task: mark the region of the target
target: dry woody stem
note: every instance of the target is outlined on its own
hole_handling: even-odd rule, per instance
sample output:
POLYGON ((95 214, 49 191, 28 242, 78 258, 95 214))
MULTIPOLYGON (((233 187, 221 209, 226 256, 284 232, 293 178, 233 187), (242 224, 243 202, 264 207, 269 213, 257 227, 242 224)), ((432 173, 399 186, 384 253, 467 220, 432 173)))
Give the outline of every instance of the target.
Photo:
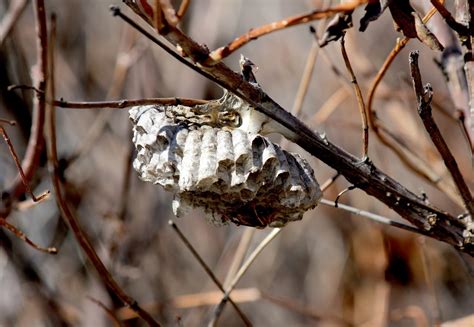
POLYGON ((474 201, 470 191, 460 171, 457 163, 432 116, 432 110, 431 106, 432 94, 431 86, 428 84, 423 88, 420 70, 418 66, 418 58, 419 54, 416 50, 410 53, 410 66, 414 89, 418 102, 418 113, 424 125, 427 132, 442 158, 455 183, 464 202, 466 209, 473 218, 474 216, 474 201))
POLYGON ((249 42, 267 34, 274 32, 293 26, 307 23, 311 21, 330 17, 337 13, 351 12, 357 7, 366 2, 365 0, 353 0, 339 4, 333 7, 322 10, 315 10, 309 13, 288 17, 284 19, 251 29, 245 34, 238 37, 226 45, 215 50, 210 53, 208 58, 213 60, 205 62, 206 64, 211 65, 221 60, 237 50, 249 42))
POLYGON ((0 218, 0 227, 4 227, 5 228, 14 234, 15 236, 23 241, 35 249, 39 251, 44 252, 50 254, 57 254, 58 250, 54 247, 42 247, 36 244, 27 237, 25 233, 24 233, 16 227, 5 220, 5 218, 1 217, 0 218))
POLYGON ((361 90, 356 77, 350 63, 345 47, 345 41, 344 36, 341 39, 341 50, 342 54, 347 70, 351 77, 351 82, 353 86, 356 95, 359 111, 361 117, 362 123, 362 133, 363 143, 362 158, 368 158, 369 138, 368 117, 366 106, 365 106, 361 90))

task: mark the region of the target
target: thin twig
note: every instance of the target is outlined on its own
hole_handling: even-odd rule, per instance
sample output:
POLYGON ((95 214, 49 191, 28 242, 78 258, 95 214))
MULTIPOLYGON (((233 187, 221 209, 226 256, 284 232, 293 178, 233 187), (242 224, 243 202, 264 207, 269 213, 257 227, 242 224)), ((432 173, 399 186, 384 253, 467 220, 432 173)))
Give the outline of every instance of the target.
POLYGON ((463 200, 466 209, 473 218, 474 216, 474 200, 468 187, 460 171, 457 163, 432 116, 432 110, 431 106, 432 92, 430 85, 423 87, 421 75, 418 63, 419 52, 413 50, 410 54, 410 70, 413 81, 414 89, 418 103, 418 113, 424 125, 427 132, 442 158, 456 185, 463 200))
POLYGON ((134 106, 153 105, 176 105, 193 106, 207 103, 209 101, 198 99, 193 99, 173 97, 171 98, 156 98, 138 99, 126 100, 108 101, 86 102, 69 102, 62 100, 54 100, 53 104, 58 107, 62 108, 81 109, 94 109, 103 108, 118 109, 122 109, 134 106))
POLYGON ((131 190, 130 187, 132 172, 132 165, 134 154, 135 149, 132 142, 129 146, 124 163, 125 164, 123 176, 122 186, 120 194, 120 207, 118 215, 120 221, 124 221, 127 214, 128 201, 131 190))
MULTIPOLYGON (((205 291, 198 293, 180 295, 160 303, 155 303, 145 304, 144 307, 153 312, 158 312, 164 307, 170 306, 177 309, 185 309, 218 304, 222 296, 222 291, 205 291)), ((235 289, 232 293, 232 297, 236 303, 253 302, 261 300, 261 293, 259 289, 255 288, 243 288, 239 289, 235 289)), ((116 314, 121 321, 128 320, 138 317, 128 306, 117 309, 116 314)))
POLYGON ((27 0, 14 0, 10 2, 10 6, 8 10, 0 23, 0 48, 3 43, 8 36, 12 30, 18 19, 25 9, 28 2, 27 0))
POLYGON ((232 291, 235 287, 238 282, 242 277, 257 257, 270 242, 280 233, 282 229, 276 228, 271 231, 265 238, 255 249, 249 256, 234 277, 225 290, 224 295, 214 312, 213 316, 209 325, 214 326, 217 322, 232 291))
POLYGON ((250 245, 252 239, 255 232, 255 228, 245 228, 239 243, 236 250, 230 266, 227 272, 226 278, 224 280, 223 287, 226 288, 230 285, 229 284, 237 272, 243 261, 250 245))
POLYGON ((160 30, 161 32, 165 25, 164 20, 165 22, 165 20, 161 6, 160 1, 161 0, 154 0, 153 15, 153 21, 156 29, 159 34, 160 34, 160 30))
POLYGON ((184 16, 190 4, 191 0, 182 0, 180 6, 176 15, 179 20, 181 20, 184 16))
POLYGON ((311 47, 308 54, 305 66, 295 98, 292 109, 292 114, 298 117, 301 111, 303 104, 304 100, 306 96, 314 69, 318 53, 320 48, 316 40, 313 40, 311 47))
POLYGON ((109 309, 105 304, 98 300, 90 296, 87 296, 88 299, 99 306, 102 310, 103 309, 112 322, 115 327, 118 327, 122 326, 121 322, 120 321, 113 310, 109 309))
POLYGON ((408 231, 426 236, 430 236, 427 232, 423 230, 403 223, 397 222, 389 218, 379 215, 347 205, 338 203, 337 206, 334 201, 331 201, 323 198, 320 201, 321 204, 343 210, 351 213, 356 215, 364 217, 376 222, 394 227, 408 231))
POLYGON ((4 227, 5 228, 14 234, 15 236, 23 241, 35 249, 49 254, 57 254, 58 250, 54 247, 43 247, 39 246, 29 239, 26 235, 26 234, 13 225, 9 223, 2 217, 0 217, 0 227, 4 227))
POLYGON ((351 77, 351 82, 353 86, 356 96, 360 115, 362 122, 363 152, 362 150, 363 155, 362 157, 363 159, 368 157, 369 137, 367 110, 365 106, 361 90, 358 83, 347 54, 345 47, 345 36, 343 35, 340 42, 342 55, 347 69, 351 77))
POLYGON ((358 187, 354 185, 350 185, 350 186, 339 192, 336 197, 334 203, 336 208, 338 207, 338 203, 340 198, 346 193, 357 188, 358 187))
POLYGON ((309 13, 289 17, 258 27, 251 29, 246 33, 236 38, 225 46, 219 48, 213 51, 208 55, 211 60, 200 64, 207 65, 212 65, 220 61, 246 44, 251 41, 268 34, 293 26, 310 22, 316 20, 330 17, 337 13, 344 12, 351 12, 357 7, 366 2, 366 0, 353 0, 339 4, 333 7, 321 10, 315 10, 309 13))
POLYGON ((373 102, 377 88, 391 65, 396 57, 407 44, 410 39, 408 38, 403 38, 402 40, 398 39, 395 46, 385 60, 382 66, 377 73, 370 86, 368 92, 367 101, 368 121, 370 126, 377 134, 378 130, 378 127, 376 110, 373 107, 373 102))
MULTIPOLYGON (((0 125, 0 132, 8 147, 10 153, 14 161, 22 182, 27 192, 31 197, 34 202, 36 203, 40 202, 44 200, 49 196, 50 192, 49 190, 44 191, 39 196, 35 196, 31 188, 23 170, 20 161, 13 145, 4 127, 0 125)), ((8 122, 3 120, 0 122, 8 122)))
MULTIPOLYGON (((48 127, 48 142, 47 146, 48 160, 48 167, 50 171, 52 182, 55 192, 56 201, 62 217, 69 226, 75 235, 76 239, 96 270, 106 286, 126 305, 136 312, 139 316, 151 326, 160 326, 149 313, 142 309, 134 299, 126 294, 119 286, 105 266, 96 252, 88 236, 81 228, 76 218, 70 209, 66 200, 64 197, 59 176, 56 137, 55 114, 55 107, 51 105, 47 105, 48 127)), ((51 48, 49 52, 51 64, 50 84, 46 94, 46 100, 53 99, 55 94, 54 79, 54 50, 55 20, 53 15, 51 24, 52 40, 51 48)), ((45 23, 44 8, 44 0, 36 0, 39 6, 43 7, 42 13, 38 18, 45 23)))
MULTIPOLYGON (((225 295, 226 293, 222 285, 215 275, 209 267, 204 261, 181 231, 178 227, 174 222, 170 220, 169 224, 177 234, 180 239, 183 243, 188 249, 203 268, 208 275, 215 284, 225 295)), ((252 324, 249 320, 232 299, 228 298, 229 301, 236 311, 246 326, 252 326, 252 324)))
POLYGON ((321 192, 325 192, 341 175, 339 172, 335 172, 337 173, 335 174, 323 183, 320 188, 321 188, 321 192))
POLYGON ((321 106, 311 119, 311 122, 316 125, 320 125, 326 122, 327 120, 334 112, 347 98, 349 94, 345 87, 340 87, 337 91, 332 94, 321 106))
POLYGON ((460 37, 466 37, 469 35, 469 31, 468 27, 456 21, 449 11, 445 8, 443 4, 438 0, 430 0, 432 5, 433 5, 443 18, 446 22, 453 30, 457 32, 460 37))
MULTIPOLYGON (((58 100, 56 99, 47 103, 65 109, 103 109, 107 108, 112 109, 125 109, 133 106, 156 105, 176 105, 193 106, 207 103, 207 100, 173 97, 168 98, 156 98, 134 99, 128 99, 109 101, 83 101, 79 102, 67 101, 62 98, 58 100)), ((13 85, 8 88, 9 92, 16 89, 25 89, 32 90, 38 93, 44 94, 44 91, 41 91, 33 87, 25 85, 13 85)))
POLYGON ((261 292, 262 299, 269 301, 269 302, 297 313, 310 318, 314 320, 321 321, 323 324, 328 321, 333 322, 337 326, 354 326, 350 322, 338 317, 330 315, 325 315, 316 313, 311 307, 306 307, 302 304, 298 303, 295 299, 284 299, 280 297, 275 296, 265 292, 261 292))
POLYGON ((428 253, 426 253, 426 239, 421 237, 418 240, 419 245, 419 249, 422 263, 423 270, 428 289, 431 294, 431 298, 433 299, 432 308, 434 324, 436 326, 440 326, 441 322, 443 321, 441 313, 439 298, 435 288, 435 286, 432 274, 432 269, 429 258, 428 253))

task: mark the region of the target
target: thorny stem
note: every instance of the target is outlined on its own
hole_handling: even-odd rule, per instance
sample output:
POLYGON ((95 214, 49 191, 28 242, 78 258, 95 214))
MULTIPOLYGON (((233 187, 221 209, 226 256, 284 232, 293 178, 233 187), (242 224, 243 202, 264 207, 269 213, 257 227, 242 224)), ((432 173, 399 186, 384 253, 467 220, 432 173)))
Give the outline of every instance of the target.
POLYGON ((460 171, 457 163, 432 116, 432 110, 431 106, 432 92, 430 85, 423 87, 421 75, 418 63, 419 52, 413 50, 410 54, 410 67, 414 88, 418 103, 418 113, 432 141, 436 147, 442 158, 455 183, 464 202, 466 209, 473 218, 474 216, 474 200, 466 183, 460 171))
MULTIPOLYGON (((56 138, 55 107, 51 105, 47 106, 48 130, 48 140, 47 144, 48 166, 51 176, 52 182, 55 192, 55 197, 61 216, 72 230, 79 244, 97 271, 106 286, 126 305, 136 312, 138 316, 144 320, 149 326, 161 326, 153 318, 150 314, 140 307, 136 301, 125 293, 116 282, 99 257, 87 235, 81 228, 78 221, 69 206, 63 194, 59 174, 56 138)), ((51 20, 51 47, 49 50, 50 64, 52 70, 50 76, 50 84, 46 92, 46 100, 53 99, 55 95, 54 70, 54 51, 56 23, 54 14, 51 20)), ((42 14, 38 18, 45 24, 46 19, 44 12, 44 0, 37 0, 43 8, 42 14)), ((44 96, 41 102, 45 105, 44 96)))
POLYGON ((362 93, 353 70, 345 48, 345 36, 343 35, 341 39, 341 50, 344 61, 347 69, 351 77, 351 82, 353 86, 356 95, 360 116, 361 116, 362 124, 363 149, 362 153, 363 153, 362 157, 363 159, 368 157, 369 139, 368 121, 367 114, 367 110, 365 106, 363 98, 362 93))
MULTIPOLYGON (((218 288, 225 294, 226 291, 222 285, 208 265, 204 261, 198 253, 178 227, 171 219, 169 224, 177 234, 182 242, 188 249, 203 268, 208 275, 218 288)), ((249 320, 232 299, 228 298, 229 301, 243 321, 246 326, 252 326, 252 324, 249 320)))
MULTIPOLYGON (((286 111, 260 88, 243 80, 241 75, 233 71, 221 62, 211 67, 196 66, 178 55, 180 61, 192 66, 194 70, 205 76, 212 76, 211 80, 215 82, 222 87, 227 89, 246 101, 258 111, 263 113, 277 122, 294 134, 291 140, 313 155, 344 175, 349 182, 362 188, 366 193, 375 197, 387 205, 412 223, 422 228, 429 217, 436 217, 437 223, 429 228, 430 235, 435 238, 448 243, 469 253, 474 255, 474 244, 462 237, 465 223, 448 214, 426 204, 422 198, 409 191, 392 178, 383 173, 369 161, 363 162, 351 155, 314 132, 296 118, 286 111)), ((181 52, 196 62, 202 62, 208 55, 208 51, 173 26, 168 26, 164 36, 171 44, 180 46, 181 52)), ((124 0, 134 10, 140 11, 128 0, 124 0)), ((114 14, 124 16, 118 8, 114 8, 114 14)), ((177 54, 165 46, 166 51, 177 54)))

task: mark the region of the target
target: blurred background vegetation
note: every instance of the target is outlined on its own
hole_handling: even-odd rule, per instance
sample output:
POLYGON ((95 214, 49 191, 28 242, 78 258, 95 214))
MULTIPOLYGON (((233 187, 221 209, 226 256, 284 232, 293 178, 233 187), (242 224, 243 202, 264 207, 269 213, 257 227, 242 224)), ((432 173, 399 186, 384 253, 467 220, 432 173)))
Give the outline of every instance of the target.
MULTIPOLYGON (((262 253, 236 287, 248 293, 235 293, 234 300, 256 326, 353 325, 376 326, 424 326, 468 316, 474 306, 473 281, 469 265, 472 259, 458 253, 448 245, 388 226, 383 226, 333 208, 319 207, 307 213, 302 221, 289 224, 262 253)), ((205 325, 219 296, 205 293, 218 290, 167 223, 174 218, 171 209, 172 196, 159 187, 141 182, 130 168, 134 154, 131 142, 131 127, 126 110, 83 110, 57 109, 57 140, 67 199, 103 261, 121 286, 165 325, 205 325)), ((74 101, 89 101, 179 96, 192 98, 213 99, 221 96, 221 89, 181 64, 110 14, 108 7, 121 2, 109 0, 46 0, 47 14, 57 13, 57 38, 55 58, 56 98, 74 101)), ((53 197, 46 201, 26 209, 20 206, 7 218, 39 245, 58 247, 58 255, 43 254, 29 247, 6 230, 0 230, 0 326, 112 325, 110 317, 92 298, 117 311, 122 306, 107 290, 61 219, 53 197)), ((416 114, 416 102, 409 79, 408 50, 419 49, 424 81, 433 84, 436 104, 445 112, 454 113, 442 73, 433 60, 440 57, 415 39, 395 60, 381 86, 374 103, 380 116, 401 138, 415 147, 439 172, 444 169, 416 114)), ((355 97, 343 80, 348 80, 337 41, 318 52, 313 77, 299 117, 314 129, 326 133, 328 140, 359 156, 361 145, 360 119, 355 97), (343 72, 344 77, 337 77, 332 66, 343 72)), ((194 0, 181 23, 181 28, 197 41, 214 50, 253 27, 332 4, 337 1, 283 0, 194 0)), ((241 52, 259 67, 255 74, 263 89, 286 109, 291 109, 314 38, 305 24, 256 39, 224 61, 236 71, 241 52)), ((0 48, 0 118, 16 120, 17 127, 6 127, 19 156, 23 157, 30 131, 33 93, 29 91, 6 92, 6 86, 13 84, 32 84, 30 74, 36 60, 34 14, 30 3, 0 48)), ((176 222, 221 281, 225 280, 241 238, 251 228, 208 224, 201 211, 197 210, 176 222)), ((376 73, 400 35, 394 29, 390 15, 386 13, 363 33, 351 28, 346 37, 347 50, 364 95, 376 73)), ((432 204, 458 215, 462 210, 441 192, 406 168, 392 152, 372 137, 369 155, 377 166, 416 193, 426 193, 432 204)), ((472 187, 473 175, 469 151, 457 123, 438 110, 434 114, 467 179, 472 187)), ((398 216, 375 199, 356 189, 344 195, 340 202, 399 220, 398 216)), ((0 189, 8 189, 18 172, 3 142, 0 146, 0 189)), ((319 181, 323 182, 335 172, 294 145, 287 143, 287 148, 304 156, 309 160, 319 181)), ((32 182, 36 193, 52 188, 44 154, 32 182)), ((228 304, 220 321, 221 326, 239 326, 242 322, 228 304)), ((325 198, 332 199, 349 184, 342 177, 324 193, 325 198)), ((126 325, 143 325, 125 309, 116 312, 126 325)), ((253 249, 270 231, 255 230, 249 246, 253 249)), ((11 1, 1 0, 0 17, 4 15, 11 1)), ((363 12, 362 7, 353 14, 356 25, 363 12)), ((320 33, 327 22, 313 22, 320 33)))

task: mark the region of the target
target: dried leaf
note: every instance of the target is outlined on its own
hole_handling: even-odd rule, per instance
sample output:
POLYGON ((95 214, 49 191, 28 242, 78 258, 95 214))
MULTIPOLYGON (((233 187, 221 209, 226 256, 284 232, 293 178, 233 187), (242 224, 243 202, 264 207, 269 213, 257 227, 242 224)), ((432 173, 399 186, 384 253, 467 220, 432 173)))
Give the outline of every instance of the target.
POLYGON ((414 16, 415 22, 415 26, 417 34, 418 39, 433 50, 443 51, 444 47, 442 45, 436 37, 427 27, 423 22, 421 17, 415 11, 411 14, 414 16))
POLYGON ((414 16, 412 15, 415 11, 408 0, 399 0, 397 1, 390 1, 388 5, 390 11, 392 15, 394 21, 402 32, 406 37, 411 38, 416 38, 417 35, 414 16))
POLYGON ((367 28, 370 22, 377 20, 382 14, 387 7, 390 1, 392 0, 381 0, 379 1, 371 1, 366 5, 365 10, 366 11, 363 17, 361 18, 360 23, 359 31, 364 32, 367 28))
POLYGON ((342 14, 337 14, 328 24, 324 33, 319 43, 320 47, 326 46, 329 42, 338 40, 342 37, 347 29, 353 26, 352 19, 352 12, 348 13, 342 14))

